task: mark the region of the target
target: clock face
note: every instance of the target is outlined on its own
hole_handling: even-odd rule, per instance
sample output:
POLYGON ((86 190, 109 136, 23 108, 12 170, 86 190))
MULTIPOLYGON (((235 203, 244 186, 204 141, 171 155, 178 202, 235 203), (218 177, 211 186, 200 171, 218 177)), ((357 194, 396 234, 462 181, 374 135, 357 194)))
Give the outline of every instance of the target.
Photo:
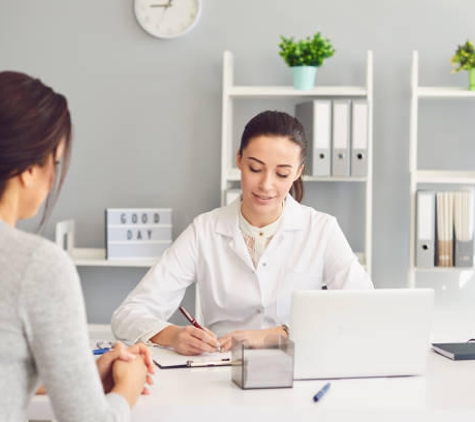
POLYGON ((153 36, 160 38, 173 38, 184 35, 194 27, 199 18, 201 10, 201 0, 135 0, 134 4, 136 19, 144 30, 153 36))

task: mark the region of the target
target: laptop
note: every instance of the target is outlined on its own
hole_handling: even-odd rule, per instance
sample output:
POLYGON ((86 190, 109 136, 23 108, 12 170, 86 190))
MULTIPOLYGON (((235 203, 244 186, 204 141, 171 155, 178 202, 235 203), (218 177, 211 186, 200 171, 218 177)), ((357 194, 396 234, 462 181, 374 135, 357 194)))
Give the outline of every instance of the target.
POLYGON ((294 379, 314 379, 419 375, 424 373, 430 348, 430 339, 434 294, 433 289, 378 289, 374 290, 329 290, 295 291, 292 296, 290 322, 290 333, 295 345, 294 358, 294 379))

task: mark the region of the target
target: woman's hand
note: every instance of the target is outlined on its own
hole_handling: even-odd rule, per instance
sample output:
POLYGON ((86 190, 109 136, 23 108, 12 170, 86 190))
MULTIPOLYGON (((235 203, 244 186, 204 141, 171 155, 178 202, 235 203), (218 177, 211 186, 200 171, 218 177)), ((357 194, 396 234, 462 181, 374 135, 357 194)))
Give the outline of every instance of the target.
POLYGON ((119 360, 125 362, 131 362, 135 360, 137 356, 141 357, 141 360, 145 366, 147 374, 146 379, 142 386, 142 394, 148 394, 148 390, 145 384, 151 385, 153 384, 153 380, 151 376, 155 370, 151 356, 150 350, 142 343, 136 344, 128 348, 121 342, 116 342, 112 350, 100 356, 96 362, 105 393, 111 392, 115 384, 113 373, 113 367, 115 362, 119 360))
POLYGON ((188 356, 197 355, 207 352, 214 352, 219 351, 219 345, 218 340, 215 334, 206 328, 200 329, 193 326, 179 327, 180 326, 169 325, 149 340, 163 346, 172 347, 177 353, 188 356))
POLYGON ((253 348, 260 348, 273 345, 278 344, 281 337, 287 338, 287 334, 282 326, 272 327, 272 328, 256 330, 239 330, 231 332, 219 338, 219 342, 221 346, 221 351, 229 351, 232 346, 232 340, 233 336, 237 340, 253 348))
POLYGON ((155 366, 153 362, 152 355, 150 349, 144 344, 145 343, 139 342, 127 348, 127 352, 137 355, 141 355, 147 368, 149 374, 154 374, 155 372, 155 366))
POLYGON ((144 386, 149 377, 148 373, 147 366, 142 355, 138 354, 137 355, 131 354, 134 357, 130 360, 126 360, 116 359, 113 364, 112 371, 112 376, 114 385, 111 391, 122 395, 128 402, 131 407, 135 404, 139 395, 143 392, 144 386))

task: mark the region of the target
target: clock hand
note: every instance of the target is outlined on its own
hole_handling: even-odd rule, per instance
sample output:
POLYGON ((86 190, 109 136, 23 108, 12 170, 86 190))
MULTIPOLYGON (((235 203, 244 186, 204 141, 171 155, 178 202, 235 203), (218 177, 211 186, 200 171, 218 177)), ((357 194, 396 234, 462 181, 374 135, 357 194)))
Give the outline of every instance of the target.
POLYGON ((173 0, 169 0, 167 4, 155 4, 148 6, 153 8, 162 7, 163 7, 167 9, 169 9, 167 8, 173 6, 173 0))
POLYGON ((170 6, 166 6, 165 10, 163 12, 161 17, 160 18, 159 22, 157 24, 157 29, 159 28, 163 19, 163 18, 168 10, 168 7, 170 6))

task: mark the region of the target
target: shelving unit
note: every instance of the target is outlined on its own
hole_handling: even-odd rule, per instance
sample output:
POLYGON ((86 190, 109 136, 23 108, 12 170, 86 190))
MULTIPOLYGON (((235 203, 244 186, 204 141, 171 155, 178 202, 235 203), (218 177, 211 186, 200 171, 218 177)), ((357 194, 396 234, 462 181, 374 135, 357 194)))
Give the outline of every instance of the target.
POLYGON ((372 130, 373 108, 373 64, 372 51, 367 51, 366 66, 366 78, 365 85, 359 86, 317 86, 311 90, 297 90, 289 86, 240 86, 234 85, 234 58, 231 52, 225 51, 223 57, 222 125, 221 146, 221 203, 225 204, 226 191, 231 188, 233 184, 240 181, 240 171, 234 166, 235 153, 232 149, 233 117, 233 100, 238 99, 256 99, 289 98, 293 99, 306 98, 353 98, 366 99, 368 106, 368 171, 366 177, 326 177, 304 176, 303 180, 307 183, 312 182, 324 182, 329 183, 336 182, 365 183, 365 244, 364 251, 358 251, 357 256, 371 275, 372 251, 372 195, 373 183, 372 146, 373 134, 372 130))
POLYGON ((104 248, 75 248, 68 252, 76 266, 103 267, 142 267, 147 268, 152 266, 157 261, 148 259, 140 260, 136 259, 108 260, 106 258, 106 252, 104 248))
POLYGON ((150 268, 156 261, 156 259, 122 259, 110 260, 106 259, 106 252, 104 248, 76 248, 74 244, 74 240, 75 225, 73 220, 69 220, 56 223, 56 243, 69 254, 76 266, 95 267, 137 267, 150 268))
POLYGON ((409 247, 410 255, 410 261, 408 279, 408 287, 416 287, 416 272, 426 273, 430 272, 437 273, 449 273, 457 274, 468 270, 473 271, 473 269, 452 267, 448 268, 417 268, 415 264, 416 258, 416 250, 415 246, 416 240, 416 193, 419 185, 423 184, 460 185, 475 185, 475 171, 456 171, 421 169, 418 166, 418 126, 419 104, 420 100, 445 99, 475 99, 475 91, 470 91, 460 87, 449 87, 419 86, 419 59, 418 52, 414 50, 412 60, 411 83, 411 92, 410 139, 410 208, 410 243, 409 247))

